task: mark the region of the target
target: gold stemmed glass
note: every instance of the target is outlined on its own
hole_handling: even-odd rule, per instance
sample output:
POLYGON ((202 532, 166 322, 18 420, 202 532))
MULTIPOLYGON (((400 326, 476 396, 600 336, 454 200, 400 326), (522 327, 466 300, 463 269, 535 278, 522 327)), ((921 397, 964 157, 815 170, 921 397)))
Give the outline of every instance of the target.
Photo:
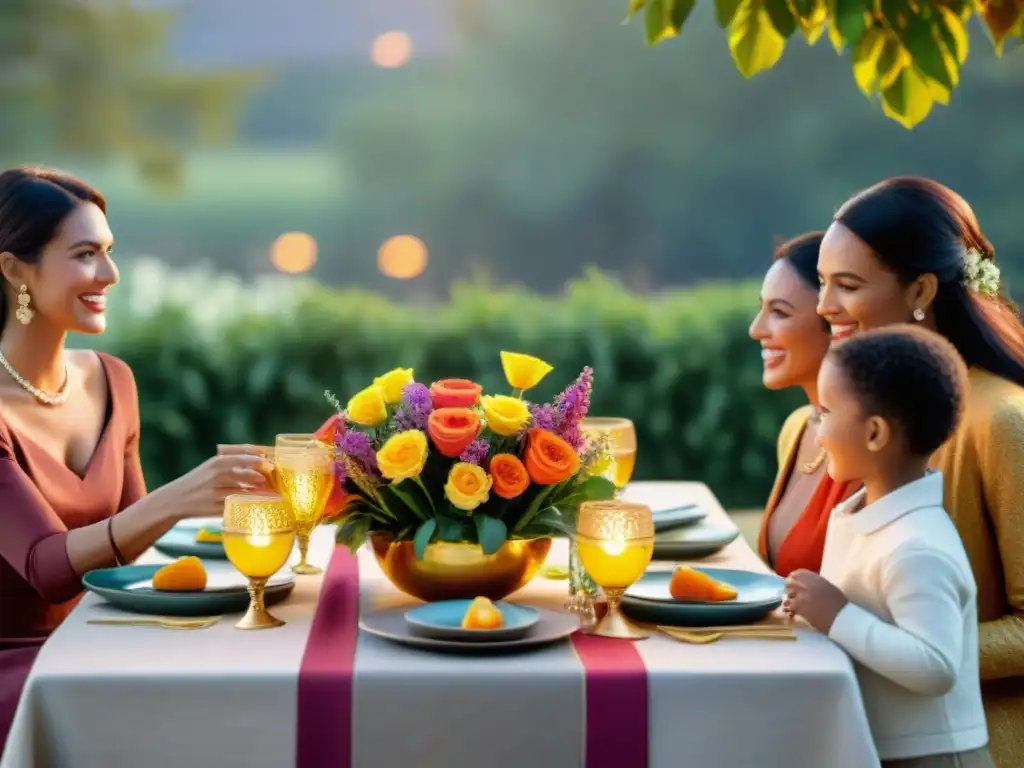
POLYGON ((235 627, 241 629, 258 629, 282 626, 285 622, 269 614, 264 605, 264 592, 267 581, 285 565, 293 547, 295 535, 295 520, 287 501, 276 495, 260 495, 236 494, 226 497, 222 524, 223 544, 227 558, 241 574, 248 578, 250 601, 249 609, 235 627))
POLYGON ((333 449, 318 442, 303 447, 295 446, 277 446, 274 451, 274 471, 275 489, 290 503, 296 522, 296 535, 300 557, 300 561, 291 567, 294 573, 305 575, 322 574, 322 568, 307 562, 310 534, 322 517, 334 487, 335 479, 333 449))
POLYGON ((276 448, 299 447, 297 448, 318 447, 322 445, 314 434, 310 433, 288 433, 284 434, 278 434, 275 439, 276 448))
POLYGON ((600 467, 599 474, 612 482, 620 490, 627 485, 634 471, 637 449, 637 439, 633 422, 625 418, 592 417, 582 420, 581 429, 586 437, 591 440, 607 439, 609 455, 607 465, 600 467))
POLYGON ((596 584, 603 588, 608 601, 608 612, 592 633, 606 637, 640 639, 647 637, 649 633, 629 623, 622 614, 619 606, 625 590, 641 577, 651 560, 654 546, 654 528, 651 510, 647 505, 617 500, 586 502, 580 505, 577 527, 577 537, 580 559, 584 568, 596 584))

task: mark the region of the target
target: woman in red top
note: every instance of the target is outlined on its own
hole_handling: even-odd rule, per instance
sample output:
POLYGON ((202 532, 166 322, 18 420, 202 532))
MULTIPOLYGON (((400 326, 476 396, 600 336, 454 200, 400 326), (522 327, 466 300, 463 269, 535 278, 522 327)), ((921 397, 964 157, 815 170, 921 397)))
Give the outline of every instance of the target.
POLYGON ((64 349, 67 332, 97 334, 105 331, 106 292, 118 282, 118 272, 110 254, 113 242, 102 196, 79 180, 55 172, 22 168, 0 173, 0 471, 0 754, 28 671, 43 641, 72 609, 82 591, 81 576, 90 570, 131 562, 180 519, 221 514, 223 497, 242 488, 265 487, 266 462, 255 455, 232 455, 213 458, 186 475, 147 495, 138 453, 140 419, 135 381, 129 366, 111 356, 90 351, 64 349))
POLYGON ((803 234, 776 249, 774 263, 764 278, 759 311, 750 328, 750 336, 761 343, 765 387, 775 390, 801 386, 811 403, 794 412, 786 421, 778 441, 779 470, 762 522, 759 538, 759 554, 781 576, 802 568, 817 572, 820 566, 829 513, 836 504, 856 489, 848 484, 837 484, 827 474, 823 455, 817 443, 817 374, 830 343, 830 332, 816 312, 818 283, 817 262, 823 232, 803 234))

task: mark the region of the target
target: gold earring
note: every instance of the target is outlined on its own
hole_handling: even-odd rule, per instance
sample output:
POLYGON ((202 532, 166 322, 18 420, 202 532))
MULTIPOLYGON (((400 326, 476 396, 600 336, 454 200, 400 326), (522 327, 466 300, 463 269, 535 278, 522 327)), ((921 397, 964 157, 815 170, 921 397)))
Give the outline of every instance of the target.
POLYGON ((17 297, 18 307, 15 313, 18 320, 24 325, 29 324, 33 318, 35 313, 30 306, 31 298, 28 292, 26 285, 22 284, 17 297))

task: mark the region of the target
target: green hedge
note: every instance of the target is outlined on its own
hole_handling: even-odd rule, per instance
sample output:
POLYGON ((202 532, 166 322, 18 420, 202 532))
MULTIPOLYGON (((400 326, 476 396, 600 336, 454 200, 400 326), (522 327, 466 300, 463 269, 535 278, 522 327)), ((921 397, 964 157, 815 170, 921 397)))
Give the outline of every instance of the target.
POLYGON ((554 300, 516 289, 459 286, 445 307, 399 306, 367 293, 315 290, 285 317, 238 311, 213 330, 197 328, 184 309, 167 308, 118 330, 105 347, 131 364, 139 385, 143 425, 141 453, 151 488, 180 475, 213 453, 218 442, 271 442, 277 432, 313 430, 332 412, 322 392, 332 389, 343 401, 378 374, 398 365, 414 368, 418 381, 458 375, 478 380, 487 392, 506 390, 498 355, 502 349, 532 353, 556 366, 533 395, 548 398, 572 381, 585 364, 595 368, 594 414, 627 416, 636 423, 639 442, 637 479, 692 479, 707 482, 727 506, 761 506, 775 474, 775 437, 784 418, 800 401, 799 392, 773 393, 762 388, 759 351, 746 332, 757 302, 756 286, 746 283, 707 286, 650 297, 633 294, 598 274, 590 274, 554 300))

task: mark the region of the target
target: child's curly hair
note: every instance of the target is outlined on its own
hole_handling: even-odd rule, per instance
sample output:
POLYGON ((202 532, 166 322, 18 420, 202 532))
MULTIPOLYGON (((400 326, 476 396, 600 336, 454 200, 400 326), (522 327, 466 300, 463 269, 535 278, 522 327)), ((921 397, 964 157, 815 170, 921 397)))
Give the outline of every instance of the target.
POLYGON ((861 333, 832 347, 826 357, 841 369, 866 414, 881 416, 900 429, 910 451, 919 456, 930 456, 954 433, 962 412, 967 381, 966 365, 953 345, 942 336, 917 326, 896 325, 861 333))

